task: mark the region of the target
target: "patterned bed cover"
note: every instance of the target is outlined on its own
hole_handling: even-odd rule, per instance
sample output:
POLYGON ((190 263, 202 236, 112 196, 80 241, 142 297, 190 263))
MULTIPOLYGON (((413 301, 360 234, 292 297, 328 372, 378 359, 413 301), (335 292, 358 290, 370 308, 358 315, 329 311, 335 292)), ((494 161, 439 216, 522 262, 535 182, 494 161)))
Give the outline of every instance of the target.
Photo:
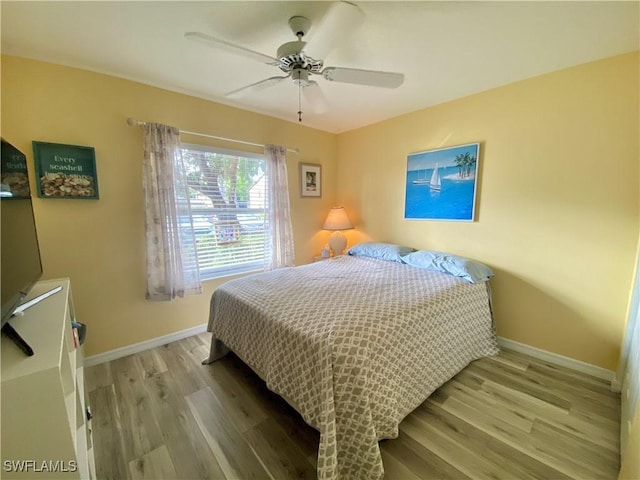
POLYGON ((213 335, 210 361, 214 361, 222 342, 260 375, 270 389, 284 397, 320 435, 317 472, 319 480, 350 479, 381 479, 384 474, 378 441, 385 438, 396 438, 400 421, 419 405, 435 390, 475 359, 499 353, 490 309, 488 287, 484 284, 471 284, 453 276, 392 262, 357 257, 343 256, 326 261, 254 275, 230 281, 218 288, 212 296, 208 329, 213 335))

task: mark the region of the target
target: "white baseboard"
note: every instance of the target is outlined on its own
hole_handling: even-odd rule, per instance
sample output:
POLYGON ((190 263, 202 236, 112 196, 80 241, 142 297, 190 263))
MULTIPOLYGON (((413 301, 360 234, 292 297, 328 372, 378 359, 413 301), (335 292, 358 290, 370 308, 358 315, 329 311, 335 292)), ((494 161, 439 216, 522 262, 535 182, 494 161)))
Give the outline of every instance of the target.
POLYGON ((621 393, 622 389, 622 382, 614 375, 614 377, 611 383, 611 391, 617 393, 621 393))
POLYGON ((177 332, 138 343, 130 345, 85 358, 83 363, 85 367, 89 367, 110 361, 153 348, 201 333, 206 332, 207 323, 201 325, 177 332))
MULTIPOLYGON (((564 356, 547 351, 502 337, 498 337, 498 342, 500 346, 547 362, 583 373, 611 382, 612 390, 620 391, 620 384, 613 371, 564 356)), ((84 366, 89 367, 137 353, 201 333, 206 332, 206 323, 198 326, 166 335, 99 354, 84 358, 84 366)))
POLYGON ((501 337, 497 337, 499 346, 545 361, 549 363, 593 376, 611 382, 613 392, 616 385, 620 383, 615 378, 615 372, 604 368, 544 350, 501 337))

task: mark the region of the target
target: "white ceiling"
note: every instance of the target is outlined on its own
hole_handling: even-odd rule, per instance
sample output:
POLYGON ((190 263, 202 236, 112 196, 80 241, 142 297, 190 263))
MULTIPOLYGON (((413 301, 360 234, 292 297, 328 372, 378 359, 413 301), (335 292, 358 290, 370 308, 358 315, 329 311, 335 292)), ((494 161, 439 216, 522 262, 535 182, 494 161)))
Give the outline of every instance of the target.
MULTIPOLYGON (((364 22, 346 43, 334 49, 324 60, 326 65, 400 72, 405 73, 405 84, 394 90, 330 82, 315 76, 330 105, 326 113, 315 114, 303 103, 303 124, 330 132, 342 132, 481 91, 567 67, 639 49, 639 1, 502 2, 355 1, 364 13, 364 22)), ((62 64, 117 76, 296 122, 298 107, 298 88, 289 81, 239 99, 225 98, 224 93, 281 73, 277 68, 215 49, 186 39, 183 33, 196 30, 275 57, 278 45, 295 39, 288 26, 288 18, 301 14, 317 24, 329 7, 330 2, 274 2, 266 1, 196 2, 178 1, 33 2, 1 1, 1 53, 62 64)), ((313 37, 313 24, 308 36, 313 37)))

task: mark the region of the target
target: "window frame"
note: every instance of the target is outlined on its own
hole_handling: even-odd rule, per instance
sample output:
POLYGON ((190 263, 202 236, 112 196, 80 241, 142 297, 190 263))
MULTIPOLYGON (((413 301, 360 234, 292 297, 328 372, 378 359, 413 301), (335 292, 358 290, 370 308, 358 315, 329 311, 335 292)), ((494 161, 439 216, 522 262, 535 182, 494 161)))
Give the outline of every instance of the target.
MULTIPOLYGON (((214 267, 201 267, 200 255, 198 255, 198 270, 200 278, 203 281, 219 279, 231 276, 264 271, 264 264, 267 252, 264 248, 262 259, 238 265, 229 265, 214 267)), ((252 152, 218 147, 207 145, 191 143, 181 143, 181 150, 184 157, 184 150, 189 150, 241 157, 249 159, 261 160, 264 164, 266 161, 264 154, 252 152)), ((268 210, 268 205, 266 205, 266 187, 265 190, 265 208, 247 208, 239 207, 226 209, 225 211, 235 213, 264 215, 264 236, 268 234, 267 222, 268 210)), ((216 212, 220 210, 213 207, 204 207, 192 206, 190 201, 191 220, 194 221, 194 215, 216 215, 216 212)), ((266 164, 264 175, 266 179, 266 164)), ((215 230, 212 234, 216 234, 215 230)))

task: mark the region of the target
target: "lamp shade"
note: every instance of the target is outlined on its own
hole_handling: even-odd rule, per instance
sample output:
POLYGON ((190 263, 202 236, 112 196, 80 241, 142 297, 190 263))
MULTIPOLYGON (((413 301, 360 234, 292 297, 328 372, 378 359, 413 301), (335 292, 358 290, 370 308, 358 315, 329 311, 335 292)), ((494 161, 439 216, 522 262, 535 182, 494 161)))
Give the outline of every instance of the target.
POLYGON ((352 229, 354 228, 347 215, 343 207, 333 207, 330 211, 323 226, 323 230, 335 230, 333 231, 352 229))

